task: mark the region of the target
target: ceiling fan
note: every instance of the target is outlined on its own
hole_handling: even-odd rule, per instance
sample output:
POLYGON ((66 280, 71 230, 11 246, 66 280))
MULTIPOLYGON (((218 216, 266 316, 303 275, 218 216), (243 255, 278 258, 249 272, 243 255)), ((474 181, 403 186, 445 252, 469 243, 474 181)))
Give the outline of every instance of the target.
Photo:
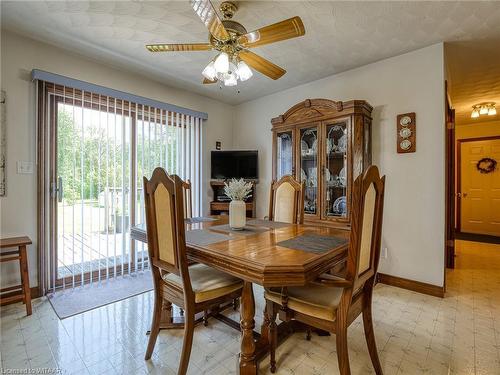
POLYGON ((238 80, 245 81, 253 75, 251 68, 275 80, 283 76, 287 71, 249 50, 251 48, 301 36, 305 34, 304 26, 300 17, 296 16, 271 25, 266 26, 248 33, 244 26, 231 19, 238 8, 235 3, 227 1, 221 3, 219 9, 223 16, 221 21, 210 0, 190 0, 191 5, 198 16, 205 25, 209 31, 209 38, 208 43, 180 44, 157 44, 145 45, 150 52, 167 52, 204 51, 215 50, 220 52, 207 66, 202 73, 204 77, 203 83, 207 84, 219 82, 227 86, 235 86, 238 80))

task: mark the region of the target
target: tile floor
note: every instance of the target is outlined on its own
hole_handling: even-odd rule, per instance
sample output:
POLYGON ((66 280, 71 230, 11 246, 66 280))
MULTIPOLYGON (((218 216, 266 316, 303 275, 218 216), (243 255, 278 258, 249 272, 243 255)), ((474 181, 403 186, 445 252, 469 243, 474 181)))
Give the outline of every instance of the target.
MULTIPOLYGON (((375 333, 385 374, 500 374, 500 246, 467 242, 457 242, 457 269, 449 273, 447 298, 441 299, 382 285, 376 286, 374 300, 375 333)), ((148 293, 60 321, 46 300, 41 298, 34 303, 34 315, 27 317, 21 304, 4 307, 1 313, 1 369, 61 369, 57 373, 74 374, 175 374, 182 340, 182 331, 161 331, 152 360, 145 362, 143 358, 147 340, 145 333, 149 327, 152 307, 152 294, 148 293)), ((212 319, 208 328, 200 326, 196 328, 189 370, 191 374, 231 374, 236 372, 236 356, 239 349, 239 336, 236 331, 212 319)), ((295 334, 278 349, 278 374, 338 374, 334 337, 313 337, 311 342, 306 341, 302 334, 295 334)), ((352 374, 373 374, 364 339, 362 323, 359 319, 350 328, 349 345, 352 374)), ((262 310, 262 290, 256 288, 258 310, 262 310)), ((261 373, 268 373, 268 359, 261 362, 261 373)))

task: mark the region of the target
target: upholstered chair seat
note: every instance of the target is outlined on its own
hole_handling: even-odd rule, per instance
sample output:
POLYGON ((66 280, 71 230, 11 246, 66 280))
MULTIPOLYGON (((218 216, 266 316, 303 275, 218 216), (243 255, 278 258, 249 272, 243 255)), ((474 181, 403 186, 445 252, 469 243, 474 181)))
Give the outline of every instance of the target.
MULTIPOLYGON (((208 266, 201 264, 196 264, 189 267, 189 273, 193 291, 195 295, 195 302, 198 303, 214 299, 226 295, 243 287, 243 282, 237 278, 208 266)), ((162 278, 164 282, 178 288, 182 288, 182 281, 180 277, 172 272, 163 276, 162 278)))
MULTIPOLYGON (((336 311, 344 289, 327 286, 317 285, 311 285, 302 287, 288 287, 286 291, 287 307, 295 311, 323 320, 334 321, 336 317, 336 311)), ((270 288, 265 291, 265 298, 272 301, 278 305, 282 305, 284 294, 283 296, 281 288, 270 288)))

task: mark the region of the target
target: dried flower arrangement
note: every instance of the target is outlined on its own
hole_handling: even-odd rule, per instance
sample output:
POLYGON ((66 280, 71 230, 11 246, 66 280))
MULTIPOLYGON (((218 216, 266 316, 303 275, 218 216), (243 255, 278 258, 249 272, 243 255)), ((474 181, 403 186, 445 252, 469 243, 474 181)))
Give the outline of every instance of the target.
POLYGON ((225 182, 224 192, 231 200, 236 201, 242 201, 251 196, 252 184, 251 182, 245 182, 244 179, 234 179, 234 178, 229 181, 229 183, 225 182))

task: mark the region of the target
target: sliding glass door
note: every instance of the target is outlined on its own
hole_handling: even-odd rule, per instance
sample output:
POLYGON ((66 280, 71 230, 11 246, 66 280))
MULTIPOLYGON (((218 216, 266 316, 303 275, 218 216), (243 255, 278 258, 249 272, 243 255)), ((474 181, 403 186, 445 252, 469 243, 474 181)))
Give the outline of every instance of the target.
POLYGON ((150 177, 155 167, 163 167, 171 174, 177 174, 182 178, 191 180, 193 187, 193 210, 195 215, 201 215, 201 119, 151 107, 62 87, 49 86, 45 110, 51 141, 48 142, 49 156, 48 179, 50 183, 50 209, 49 248, 47 254, 47 289, 66 288, 97 282, 147 269, 148 265, 147 247, 142 243, 136 243, 130 239, 130 227, 138 223, 144 223, 143 176, 150 177))
POLYGON ((53 189, 57 204, 57 246, 54 277, 65 286, 97 281, 131 271, 130 267, 135 261, 129 234, 131 207, 132 142, 133 118, 129 111, 117 111, 115 102, 108 103, 107 108, 100 108, 92 103, 88 106, 83 106, 79 102, 56 100, 56 165, 57 185, 53 189))

